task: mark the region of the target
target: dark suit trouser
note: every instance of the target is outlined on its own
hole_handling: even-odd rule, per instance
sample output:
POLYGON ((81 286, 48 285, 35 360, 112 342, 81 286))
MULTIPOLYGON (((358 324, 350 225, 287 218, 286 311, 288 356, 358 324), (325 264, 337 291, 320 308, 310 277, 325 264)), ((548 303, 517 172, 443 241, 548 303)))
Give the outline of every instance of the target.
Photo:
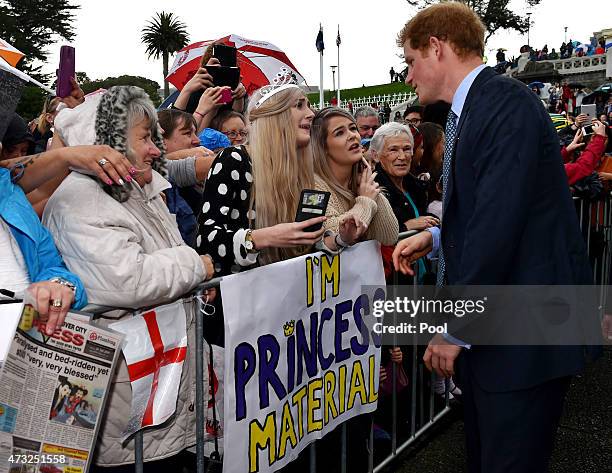
POLYGON ((558 378, 524 390, 505 392, 488 392, 482 389, 464 357, 458 357, 458 381, 463 393, 467 459, 469 473, 546 473, 554 443, 555 435, 562 412, 564 400, 570 383, 570 377, 558 378))

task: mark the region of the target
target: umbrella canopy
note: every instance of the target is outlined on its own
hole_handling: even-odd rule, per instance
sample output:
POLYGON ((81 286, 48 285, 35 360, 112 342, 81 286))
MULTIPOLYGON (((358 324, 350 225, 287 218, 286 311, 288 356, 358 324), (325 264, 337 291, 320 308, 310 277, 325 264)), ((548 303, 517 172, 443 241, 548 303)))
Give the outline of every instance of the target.
POLYGON ((535 81, 528 84, 529 89, 530 88, 536 87, 540 89, 544 87, 544 83, 543 83, 539 81, 535 81))
POLYGON ((20 51, 12 46, 12 45, 5 41, 0 38, 0 57, 4 59, 7 63, 14 67, 15 67, 20 60, 24 57, 24 54, 20 51))
POLYGON ((289 69, 296 77, 298 83, 303 83, 304 79, 283 51, 273 44, 263 41, 251 40, 233 34, 216 40, 210 40, 192 44, 180 50, 177 55, 166 79, 181 91, 200 66, 201 59, 209 45, 216 42, 237 48, 237 63, 241 70, 242 82, 249 95, 262 86, 270 84, 283 67, 289 69))
POLYGON ((583 104, 591 104, 596 102, 597 97, 603 97, 604 101, 608 99, 612 94, 612 83, 604 83, 594 91, 590 94, 583 98, 583 104))

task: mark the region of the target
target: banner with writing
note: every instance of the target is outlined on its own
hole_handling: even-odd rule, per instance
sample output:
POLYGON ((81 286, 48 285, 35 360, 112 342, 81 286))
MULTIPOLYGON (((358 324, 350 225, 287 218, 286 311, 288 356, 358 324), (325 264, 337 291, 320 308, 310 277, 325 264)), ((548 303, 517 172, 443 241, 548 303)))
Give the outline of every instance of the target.
POLYGON ((372 315, 372 304, 376 300, 385 298, 384 286, 385 282, 379 243, 369 240, 337 255, 312 254, 222 278, 221 284, 225 322, 224 452, 232 452, 224 457, 224 472, 267 472, 276 471, 290 462, 311 442, 322 437, 348 419, 376 409, 380 360, 380 338, 366 327, 366 323, 372 315))

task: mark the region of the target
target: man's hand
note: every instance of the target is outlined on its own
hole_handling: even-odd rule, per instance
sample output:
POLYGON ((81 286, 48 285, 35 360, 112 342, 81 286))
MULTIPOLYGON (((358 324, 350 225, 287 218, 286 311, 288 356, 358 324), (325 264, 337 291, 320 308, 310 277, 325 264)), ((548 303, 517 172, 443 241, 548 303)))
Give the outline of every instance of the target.
POLYGON ((608 314, 603 315, 602 326, 602 333, 604 340, 609 342, 612 341, 612 315, 608 314))
POLYGON ((461 347, 453 344, 444 339, 439 333, 431 339, 429 343, 423 358, 425 364, 428 370, 435 370, 438 375, 447 378, 452 376, 455 374, 454 365, 455 360, 461 351, 461 347))
POLYGON ((412 263, 421 257, 426 255, 431 251, 433 243, 433 238, 430 232, 424 230, 423 232, 398 242, 393 252, 392 257, 395 270, 409 275, 414 276, 414 271, 412 268, 412 263))

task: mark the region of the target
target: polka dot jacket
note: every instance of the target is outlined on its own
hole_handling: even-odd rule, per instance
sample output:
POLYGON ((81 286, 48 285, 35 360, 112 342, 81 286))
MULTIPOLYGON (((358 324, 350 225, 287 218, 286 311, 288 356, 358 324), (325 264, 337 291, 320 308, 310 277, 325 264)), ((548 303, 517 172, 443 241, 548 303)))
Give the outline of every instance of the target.
POLYGON ((250 266, 256 263, 256 255, 247 253, 244 243, 244 238, 249 225, 249 216, 252 224, 255 217, 255 210, 249 210, 251 188, 253 179, 251 159, 244 146, 226 148, 219 153, 213 163, 209 172, 204 191, 202 212, 200 216, 199 234, 197 238, 197 250, 202 255, 209 254, 213 260, 215 268, 215 275, 220 276, 238 272, 244 267, 250 266))

